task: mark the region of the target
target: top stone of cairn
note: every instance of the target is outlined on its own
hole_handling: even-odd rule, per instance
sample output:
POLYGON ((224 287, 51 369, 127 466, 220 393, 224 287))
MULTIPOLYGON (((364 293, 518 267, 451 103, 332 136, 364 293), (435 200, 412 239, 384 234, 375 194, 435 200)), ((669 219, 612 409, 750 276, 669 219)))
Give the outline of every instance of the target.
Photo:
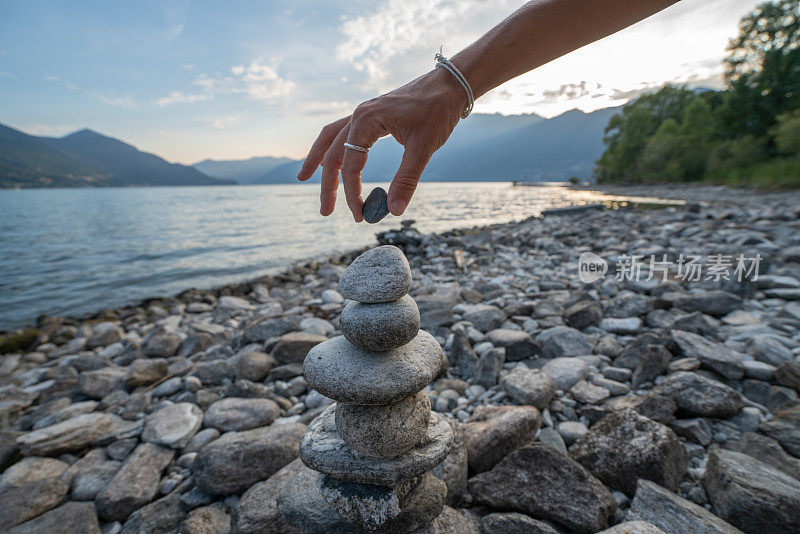
POLYGON ((338 286, 339 293, 345 298, 363 303, 378 303, 395 301, 407 294, 411 286, 411 270, 407 259, 400 249, 391 245, 384 245, 369 250, 358 257, 347 268, 341 277, 338 286))

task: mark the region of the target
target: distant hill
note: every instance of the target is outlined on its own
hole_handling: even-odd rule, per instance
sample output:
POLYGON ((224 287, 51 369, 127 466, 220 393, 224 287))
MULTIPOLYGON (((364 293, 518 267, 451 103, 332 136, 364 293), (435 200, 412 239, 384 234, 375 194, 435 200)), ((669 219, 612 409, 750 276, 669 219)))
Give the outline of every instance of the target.
POLYGON ((221 185, 235 183, 230 180, 209 177, 193 167, 170 163, 155 155, 143 152, 125 143, 90 130, 82 130, 60 138, 49 138, 32 136, 0 124, 0 187, 69 187, 134 186, 221 185))
MULTIPOLYGON (((572 176, 591 178, 593 164, 604 151, 603 134, 609 119, 620 108, 607 108, 590 113, 573 110, 547 120, 534 114, 511 116, 476 114, 459 124, 446 144, 435 153, 422 178, 433 181, 546 181, 565 180, 572 176)), ((402 157, 402 147, 391 138, 383 138, 371 150, 363 176, 364 181, 391 181, 402 157)), ((293 181, 303 161, 297 160, 278 166, 264 174, 254 183, 288 183, 293 181)), ((320 173, 319 169, 312 180, 319 181, 320 173)))
POLYGON ((191 165, 208 176, 233 180, 241 184, 251 184, 266 173, 280 165, 294 161, 293 159, 286 157, 279 157, 266 156, 262 157, 255 157, 244 160, 216 160, 208 159, 191 165))

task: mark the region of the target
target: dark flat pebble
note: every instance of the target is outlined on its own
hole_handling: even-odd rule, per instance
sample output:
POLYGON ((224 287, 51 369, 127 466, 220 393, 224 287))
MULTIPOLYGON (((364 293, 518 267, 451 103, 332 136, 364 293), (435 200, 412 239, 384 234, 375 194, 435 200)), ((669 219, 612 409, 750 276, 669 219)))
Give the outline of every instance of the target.
POLYGON ((383 219, 389 212, 387 201, 387 193, 382 187, 375 187, 370 193, 363 205, 363 216, 365 221, 369 223, 376 223, 383 219))

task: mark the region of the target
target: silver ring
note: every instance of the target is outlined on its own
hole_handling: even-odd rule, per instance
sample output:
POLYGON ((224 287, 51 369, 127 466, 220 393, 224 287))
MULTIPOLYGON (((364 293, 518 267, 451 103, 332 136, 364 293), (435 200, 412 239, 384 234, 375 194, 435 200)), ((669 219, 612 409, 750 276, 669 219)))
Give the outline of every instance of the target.
POLYGON ((369 148, 365 148, 360 146, 354 145, 346 142, 345 141, 344 146, 346 149, 350 149, 365 153, 369 153, 369 148))

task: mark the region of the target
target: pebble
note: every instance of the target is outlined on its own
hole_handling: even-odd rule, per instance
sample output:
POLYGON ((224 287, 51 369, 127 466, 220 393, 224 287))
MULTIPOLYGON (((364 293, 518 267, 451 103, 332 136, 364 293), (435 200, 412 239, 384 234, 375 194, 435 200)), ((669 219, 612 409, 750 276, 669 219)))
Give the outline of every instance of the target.
POLYGON ((339 281, 338 292, 345 298, 364 303, 375 303, 395 301, 407 294, 411 285, 411 271, 408 261, 403 253, 399 248, 389 245, 385 245, 368 250, 358 257, 346 268, 339 281))
POLYGON ((344 307, 340 319, 340 327, 345 338, 352 343, 364 349, 374 351, 386 351, 406 344, 412 341, 419 331, 420 323, 420 317, 417 305, 410 296, 405 295, 396 301, 372 304, 364 304, 356 302, 350 302, 344 307))
POLYGON ((390 213, 387 202, 387 193, 382 187, 375 187, 370 193, 364 202, 362 213, 365 221, 372 224, 377 223, 390 213))

